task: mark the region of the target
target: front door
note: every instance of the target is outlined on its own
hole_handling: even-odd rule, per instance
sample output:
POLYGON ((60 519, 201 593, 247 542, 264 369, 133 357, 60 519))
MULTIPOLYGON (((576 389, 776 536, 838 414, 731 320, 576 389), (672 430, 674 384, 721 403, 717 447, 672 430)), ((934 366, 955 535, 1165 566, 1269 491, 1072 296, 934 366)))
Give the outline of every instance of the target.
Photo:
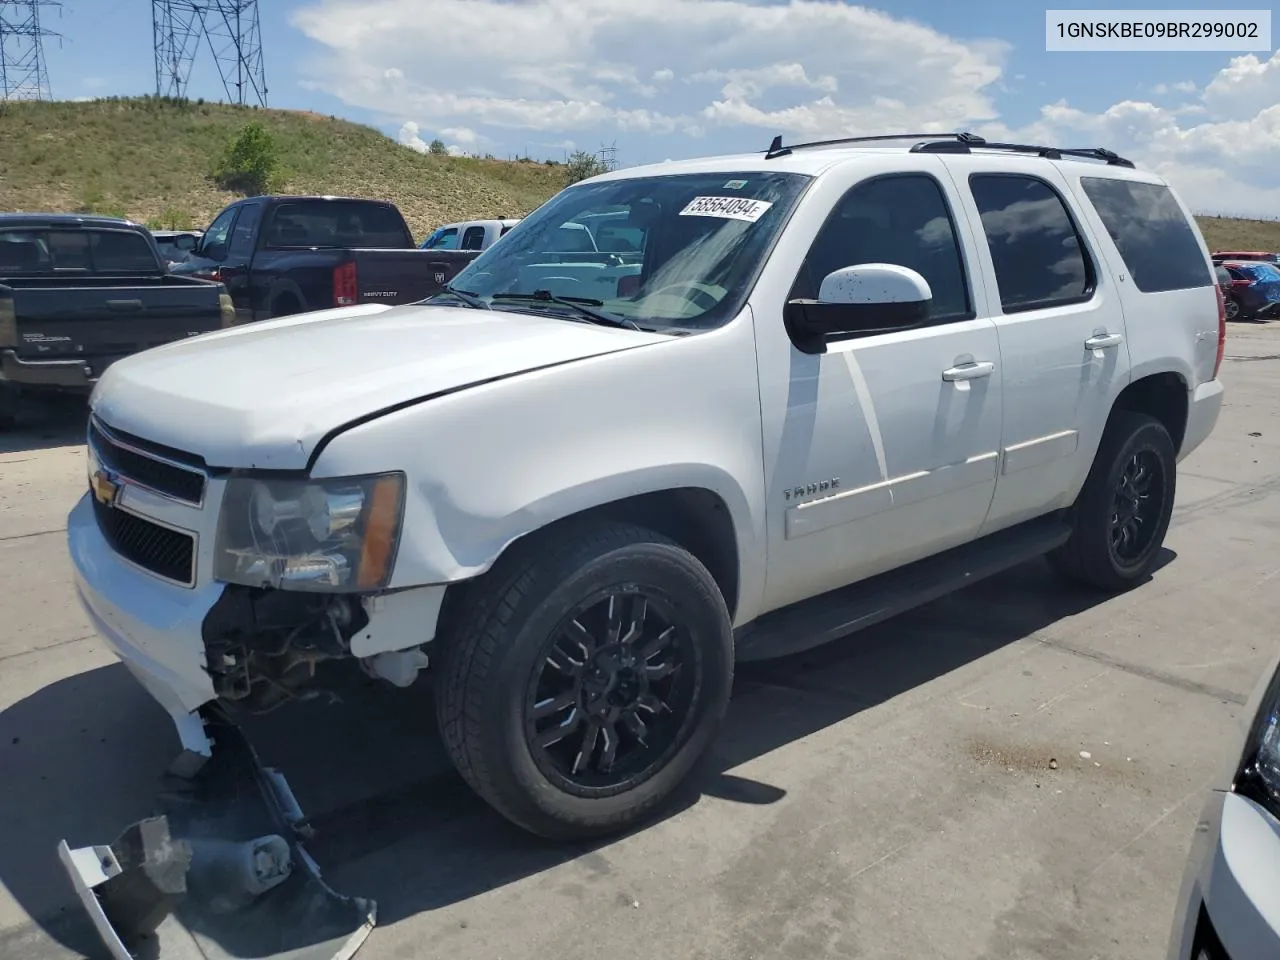
POLYGON ((1000 346, 983 297, 969 281, 973 239, 953 214, 956 198, 937 157, 911 156, 916 172, 902 174, 902 154, 894 155, 893 173, 874 175, 864 159, 846 173, 832 172, 814 187, 793 219, 792 230, 804 230, 817 209, 831 214, 812 224, 814 235, 786 298, 815 298, 823 277, 838 268, 863 263, 892 263, 912 268, 924 276, 932 288, 931 323, 918 329, 830 341, 824 354, 804 354, 788 340, 781 320, 782 302, 767 314, 756 313, 768 497, 769 549, 765 609, 773 609, 973 539, 987 514, 995 484, 1001 429, 1000 346))

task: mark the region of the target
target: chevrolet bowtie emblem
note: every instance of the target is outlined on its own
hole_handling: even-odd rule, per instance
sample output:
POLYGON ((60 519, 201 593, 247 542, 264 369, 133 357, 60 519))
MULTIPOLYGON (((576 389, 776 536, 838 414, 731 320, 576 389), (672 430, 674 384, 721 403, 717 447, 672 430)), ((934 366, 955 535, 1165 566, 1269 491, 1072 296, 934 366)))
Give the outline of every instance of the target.
POLYGON ((113 480, 107 471, 99 469, 93 473, 90 479, 90 488, 95 499, 100 503, 107 506, 113 505, 120 491, 120 484, 113 480))

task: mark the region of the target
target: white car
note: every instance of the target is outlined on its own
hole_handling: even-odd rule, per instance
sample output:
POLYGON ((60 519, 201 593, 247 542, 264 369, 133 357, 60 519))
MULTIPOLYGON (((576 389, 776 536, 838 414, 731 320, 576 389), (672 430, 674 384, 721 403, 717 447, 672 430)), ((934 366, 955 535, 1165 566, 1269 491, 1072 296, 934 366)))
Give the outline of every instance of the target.
POLYGON ((68 540, 79 598, 109 645, 173 718, 188 751, 209 756, 208 710, 260 711, 314 690, 317 660, 345 660, 403 686, 429 665, 442 737, 453 762, 481 797, 522 828, 557 839, 621 831, 661 805, 707 751, 728 705, 734 663, 806 649, 1043 553, 1067 576, 1110 592, 1141 584, 1155 565, 1173 506, 1177 463, 1207 438, 1219 415, 1225 322, 1207 248, 1186 208, 1165 181, 1110 153, 993 144, 961 135, 803 145, 611 172, 564 189, 458 274, 448 292, 423 305, 365 305, 253 324, 154 349, 112 365, 91 398, 89 490, 68 518, 68 540), (608 235, 612 251, 564 250, 566 234, 608 235))
POLYGON ((1275 658, 1256 689, 1245 712, 1247 726, 1241 749, 1232 755, 1209 792, 1192 843, 1168 954, 1169 960, 1245 960, 1280 957, 1280 668, 1280 658, 1275 658))

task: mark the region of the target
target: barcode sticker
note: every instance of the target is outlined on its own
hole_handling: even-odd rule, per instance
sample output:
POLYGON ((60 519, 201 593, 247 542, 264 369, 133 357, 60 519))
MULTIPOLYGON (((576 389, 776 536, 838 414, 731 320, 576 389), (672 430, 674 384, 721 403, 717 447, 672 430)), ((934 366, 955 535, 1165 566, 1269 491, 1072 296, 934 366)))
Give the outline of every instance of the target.
POLYGON ((771 208, 772 202, 745 198, 719 197, 696 197, 680 212, 680 216, 704 216, 755 222, 771 208))

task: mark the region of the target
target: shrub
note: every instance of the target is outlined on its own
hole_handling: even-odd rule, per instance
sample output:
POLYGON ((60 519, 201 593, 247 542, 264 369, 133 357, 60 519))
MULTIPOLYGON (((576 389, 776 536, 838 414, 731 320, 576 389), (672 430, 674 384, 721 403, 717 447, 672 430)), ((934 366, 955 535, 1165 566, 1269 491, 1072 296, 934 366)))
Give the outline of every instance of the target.
POLYGON ((569 157, 565 167, 566 185, 570 185, 582 180, 607 172, 607 166, 596 154, 581 150, 577 150, 569 157))
POLYGON ((228 145, 214 172, 214 180, 220 187, 250 196, 268 193, 276 181, 279 166, 277 149, 274 140, 261 123, 254 121, 247 124, 228 145))

